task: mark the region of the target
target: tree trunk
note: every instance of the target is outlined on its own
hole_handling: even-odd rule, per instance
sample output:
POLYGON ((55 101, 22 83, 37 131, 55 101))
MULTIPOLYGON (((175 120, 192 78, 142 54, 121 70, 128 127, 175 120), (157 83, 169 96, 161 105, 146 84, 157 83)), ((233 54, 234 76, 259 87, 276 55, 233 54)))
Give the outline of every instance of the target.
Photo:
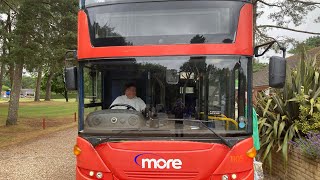
POLYGON ((51 82, 54 76, 54 74, 50 69, 50 71, 46 85, 46 88, 45 101, 50 101, 51 99, 51 84, 52 86, 51 82))
POLYGON ((64 96, 66 100, 67 103, 68 101, 68 92, 65 88, 64 96))
POLYGON ((34 101, 40 101, 40 91, 42 76, 42 71, 43 67, 41 66, 38 71, 38 74, 36 84, 35 98, 34 101))
POLYGON ((0 73, 0 98, 1 96, 3 82, 3 77, 5 69, 5 63, 3 63, 1 64, 0 73))
POLYGON ((23 63, 19 64, 16 64, 16 68, 15 68, 13 80, 12 89, 10 96, 9 106, 7 119, 6 124, 6 126, 15 125, 17 124, 18 113, 19 105, 19 101, 21 88, 22 76, 23 67, 23 63))
POLYGON ((10 82, 11 90, 13 88, 13 84, 15 71, 15 67, 13 63, 9 65, 9 72, 10 82))

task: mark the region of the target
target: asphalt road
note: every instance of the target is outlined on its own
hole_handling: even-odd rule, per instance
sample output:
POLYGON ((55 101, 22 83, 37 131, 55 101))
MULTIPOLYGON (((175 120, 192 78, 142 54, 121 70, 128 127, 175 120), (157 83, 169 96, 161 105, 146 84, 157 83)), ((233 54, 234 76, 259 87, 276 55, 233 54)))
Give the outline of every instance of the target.
POLYGON ((77 128, 71 128, 35 139, 21 144, 0 149, 0 180, 35 180, 39 179, 66 180, 75 180, 75 157, 73 154, 73 147, 75 143, 77 132, 77 128))

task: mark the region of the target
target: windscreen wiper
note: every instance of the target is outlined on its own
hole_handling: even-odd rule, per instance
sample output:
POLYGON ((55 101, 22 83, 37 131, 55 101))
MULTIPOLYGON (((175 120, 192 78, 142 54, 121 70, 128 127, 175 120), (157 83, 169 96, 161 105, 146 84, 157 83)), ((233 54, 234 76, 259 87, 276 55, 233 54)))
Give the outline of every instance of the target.
POLYGON ((200 120, 199 120, 202 125, 204 125, 204 127, 205 127, 210 131, 216 135, 218 137, 230 148, 233 146, 225 139, 221 136, 219 135, 213 130, 205 124, 200 120))
MULTIPOLYGON (((219 135, 213 130, 204 123, 203 120, 198 120, 182 119, 169 119, 167 120, 180 121, 186 121, 199 122, 206 128, 210 131, 215 135, 220 138, 222 142, 230 148, 233 146, 225 139, 221 136, 219 135)), ((206 122, 208 122, 207 120, 206 122)))

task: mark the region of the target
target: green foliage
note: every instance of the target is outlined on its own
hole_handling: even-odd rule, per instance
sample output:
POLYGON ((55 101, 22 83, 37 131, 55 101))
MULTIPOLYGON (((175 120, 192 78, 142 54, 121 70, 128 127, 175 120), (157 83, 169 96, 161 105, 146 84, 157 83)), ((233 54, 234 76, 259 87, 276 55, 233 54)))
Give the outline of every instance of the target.
POLYGON ((266 95, 261 93, 258 98, 257 112, 260 116, 259 121, 259 131, 261 143, 261 148, 260 153, 263 161, 267 160, 268 163, 271 167, 272 152, 273 150, 282 151, 283 156, 286 162, 287 160, 288 146, 288 142, 298 135, 298 130, 297 126, 295 122, 297 115, 289 113, 295 108, 288 102, 287 95, 288 95, 285 90, 283 91, 278 90, 277 92, 270 97, 266 95))
MULTIPOLYGON (((300 132, 304 129, 297 129, 307 124, 305 122, 313 118, 305 115, 306 113, 313 116, 314 120, 319 117, 319 110, 320 106, 319 101, 320 87, 319 70, 315 68, 316 57, 314 58, 308 57, 305 52, 301 56, 300 62, 297 68, 291 71, 288 68, 287 73, 286 85, 283 90, 273 90, 276 92, 271 96, 260 94, 258 98, 257 112, 260 116, 259 123, 259 131, 261 139, 261 153, 263 161, 268 160, 269 165, 272 166, 271 157, 271 153, 273 150, 282 151, 282 156, 287 164, 288 146, 288 142, 292 141, 294 137, 300 137, 300 132), (305 118, 301 120, 300 118, 305 118)), ((311 127, 306 128, 308 129, 316 127, 311 127)), ((311 122, 307 122, 309 126, 311 122)))
POLYGON ((27 76, 22 76, 22 89, 34 89, 35 87, 35 79, 33 77, 27 76))
POLYGON ((257 61, 253 61, 253 73, 256 72, 257 72, 265 68, 267 65, 266 63, 260 63, 257 61))
POLYGON ((309 50, 316 47, 320 47, 320 36, 313 36, 308 38, 304 41, 305 42, 295 44, 293 48, 289 51, 287 52, 294 54, 295 54, 306 49, 307 50, 309 50))
POLYGON ((54 92, 58 94, 64 95, 66 90, 65 87, 64 80, 62 72, 61 72, 57 74, 56 74, 52 80, 52 85, 51 89, 53 93, 54 92))
POLYGON ((2 81, 3 85, 4 85, 8 87, 12 87, 11 86, 10 80, 8 75, 5 75, 2 80, 3 82, 2 81))
POLYGON ((300 130, 305 134, 306 134, 311 131, 314 132, 319 132, 320 128, 320 98, 315 99, 317 100, 310 99, 310 97, 306 95, 305 96, 301 96, 301 94, 298 101, 300 103, 300 107, 299 108, 300 112, 299 119, 295 121, 297 125, 299 130, 300 130))
POLYGON ((2 91, 6 91, 10 89, 8 86, 2 85, 2 91))
MULTIPOLYGON (((62 72, 60 71, 59 73, 58 71, 52 79, 51 84, 51 91, 57 93, 55 94, 59 94, 64 95, 65 89, 64 81, 62 72)), ((48 74, 46 74, 43 78, 43 80, 41 86, 41 90, 45 91, 46 89, 46 84, 48 80, 48 74)))

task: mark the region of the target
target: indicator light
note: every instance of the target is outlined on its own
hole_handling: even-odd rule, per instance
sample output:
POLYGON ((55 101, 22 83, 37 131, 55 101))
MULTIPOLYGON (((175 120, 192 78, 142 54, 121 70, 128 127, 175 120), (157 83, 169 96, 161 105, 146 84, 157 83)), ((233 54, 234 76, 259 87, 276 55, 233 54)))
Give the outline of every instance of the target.
POLYGON ((255 157, 257 153, 255 148, 253 146, 251 149, 246 152, 248 153, 246 153, 248 157, 253 158, 255 157))
POLYGON ((76 156, 80 154, 81 153, 81 149, 76 145, 75 144, 74 149, 73 151, 76 156))

